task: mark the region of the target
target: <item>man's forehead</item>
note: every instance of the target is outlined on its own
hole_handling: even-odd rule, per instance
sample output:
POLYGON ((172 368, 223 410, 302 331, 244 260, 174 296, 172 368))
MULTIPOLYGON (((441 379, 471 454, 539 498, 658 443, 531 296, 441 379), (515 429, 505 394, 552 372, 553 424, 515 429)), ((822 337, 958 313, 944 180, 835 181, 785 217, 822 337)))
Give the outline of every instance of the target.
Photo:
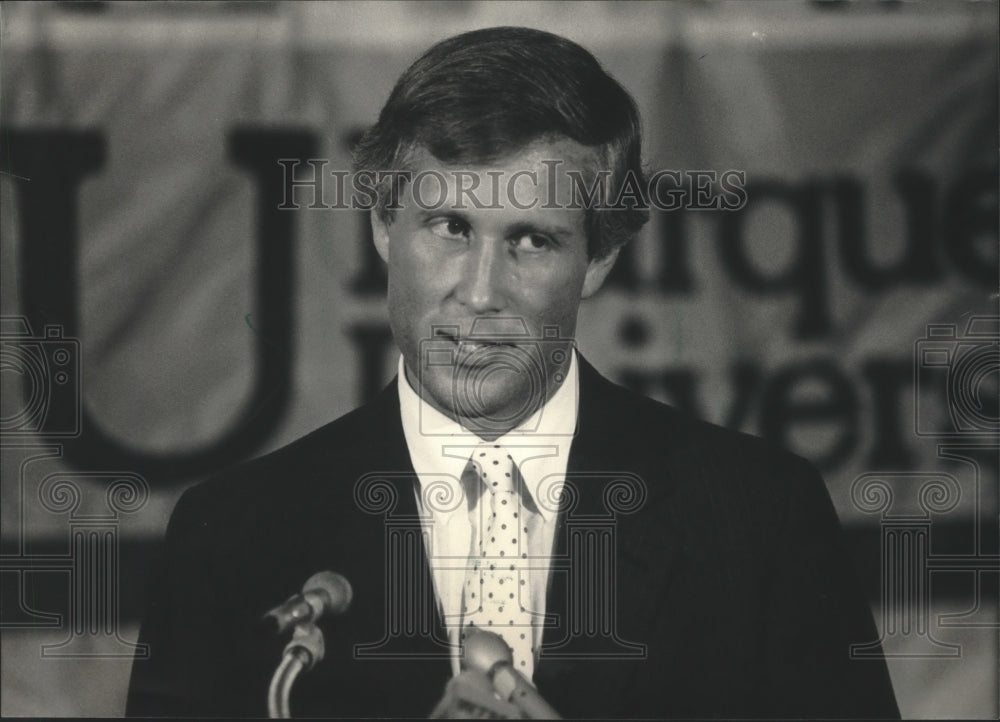
POLYGON ((573 208, 574 190, 581 182, 589 184, 599 166, 600 154, 598 149, 585 146, 566 137, 539 139, 511 152, 487 161, 465 163, 443 162, 422 147, 415 148, 408 156, 407 168, 412 182, 408 195, 420 195, 420 207, 426 208, 428 198, 438 195, 445 207, 468 203, 473 195, 485 207, 526 210, 528 205, 535 209, 559 207, 565 209, 573 208))

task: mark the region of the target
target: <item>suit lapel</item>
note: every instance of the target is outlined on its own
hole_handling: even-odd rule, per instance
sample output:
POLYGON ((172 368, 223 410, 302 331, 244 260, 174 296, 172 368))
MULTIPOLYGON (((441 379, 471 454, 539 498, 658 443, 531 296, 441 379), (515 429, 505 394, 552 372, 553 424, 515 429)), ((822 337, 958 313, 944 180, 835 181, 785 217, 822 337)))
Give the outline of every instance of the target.
POLYGON ((577 706, 586 714, 601 708, 599 700, 612 700, 634 666, 622 662, 643 660, 648 640, 622 630, 651 630, 659 609, 655 603, 682 549, 679 525, 669 523, 671 479, 668 468, 652 470, 649 432, 636 426, 635 403, 628 393, 604 379, 580 356, 580 398, 578 430, 571 449, 555 541, 553 570, 547 596, 546 612, 558 616, 547 624, 540 662, 534 679, 557 708, 577 706), (579 683, 599 663, 602 688, 593 689, 579 683), (588 707, 586 701, 591 695, 598 707, 588 707))
MULTIPOLYGON (((425 545, 426 520, 418 515, 415 487, 417 478, 411 462, 401 423, 397 387, 395 378, 364 410, 365 414, 358 422, 358 437, 365 440, 364 445, 352 451, 353 461, 341 483, 351 485, 351 513, 342 516, 346 521, 335 545, 353 557, 358 556, 358 544, 372 542, 377 552, 362 555, 357 562, 348 562, 367 590, 367 603, 383 612, 384 620, 370 620, 382 628, 375 638, 357 639, 355 651, 359 658, 377 659, 382 656, 397 659, 443 660, 442 665, 448 664, 447 636, 436 601, 425 545)), ((360 613, 371 614, 370 608, 360 613)))

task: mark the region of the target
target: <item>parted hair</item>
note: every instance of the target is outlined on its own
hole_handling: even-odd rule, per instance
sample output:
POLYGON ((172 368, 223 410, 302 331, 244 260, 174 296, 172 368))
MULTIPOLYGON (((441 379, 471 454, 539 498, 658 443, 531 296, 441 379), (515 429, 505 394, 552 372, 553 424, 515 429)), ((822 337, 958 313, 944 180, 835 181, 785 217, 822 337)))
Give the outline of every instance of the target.
MULTIPOLYGON (((585 211, 589 256, 600 259, 633 238, 648 219, 645 176, 641 166, 641 133, 638 109, 628 92, 604 70, 593 55, 574 42, 547 32, 521 27, 495 27, 463 33, 433 45, 400 76, 376 122, 362 137, 354 149, 355 171, 407 171, 411 152, 421 147, 445 165, 483 166, 517 152, 533 142, 563 136, 595 150, 597 170, 611 171, 604 203, 588 206, 585 211), (611 207, 628 175, 641 195, 642 202, 611 207)), ((391 184, 381 184, 375 210, 387 223, 392 221, 392 210, 386 207, 391 184)))

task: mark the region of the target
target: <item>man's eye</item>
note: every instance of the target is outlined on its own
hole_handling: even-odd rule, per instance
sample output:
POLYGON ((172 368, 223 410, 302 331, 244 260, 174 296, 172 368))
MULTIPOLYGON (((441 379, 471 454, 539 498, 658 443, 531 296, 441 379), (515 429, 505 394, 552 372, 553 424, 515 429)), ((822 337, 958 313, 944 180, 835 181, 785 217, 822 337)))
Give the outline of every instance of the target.
POLYGON ((539 234, 530 233, 519 236, 514 242, 516 250, 534 253, 547 250, 551 248, 552 244, 551 240, 546 236, 539 234))
POLYGON ((436 235, 440 237, 449 239, 464 236, 468 233, 469 227, 465 221, 457 218, 442 218, 434 221, 429 225, 431 231, 436 235))

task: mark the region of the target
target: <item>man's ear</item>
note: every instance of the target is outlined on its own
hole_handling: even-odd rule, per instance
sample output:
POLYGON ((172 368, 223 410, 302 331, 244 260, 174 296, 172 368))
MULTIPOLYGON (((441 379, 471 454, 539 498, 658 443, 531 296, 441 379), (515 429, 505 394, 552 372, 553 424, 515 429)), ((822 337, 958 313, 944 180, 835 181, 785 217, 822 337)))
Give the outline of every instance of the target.
POLYGON ((607 276, 610 272, 618 256, 619 250, 620 249, 616 248, 604 257, 591 259, 585 274, 584 284, 581 293, 581 298, 588 298, 599 290, 607 276))
POLYGON ((370 214, 373 238, 376 249, 381 258, 388 264, 389 259, 389 236, 387 223, 382 218, 378 210, 372 210, 370 214))

